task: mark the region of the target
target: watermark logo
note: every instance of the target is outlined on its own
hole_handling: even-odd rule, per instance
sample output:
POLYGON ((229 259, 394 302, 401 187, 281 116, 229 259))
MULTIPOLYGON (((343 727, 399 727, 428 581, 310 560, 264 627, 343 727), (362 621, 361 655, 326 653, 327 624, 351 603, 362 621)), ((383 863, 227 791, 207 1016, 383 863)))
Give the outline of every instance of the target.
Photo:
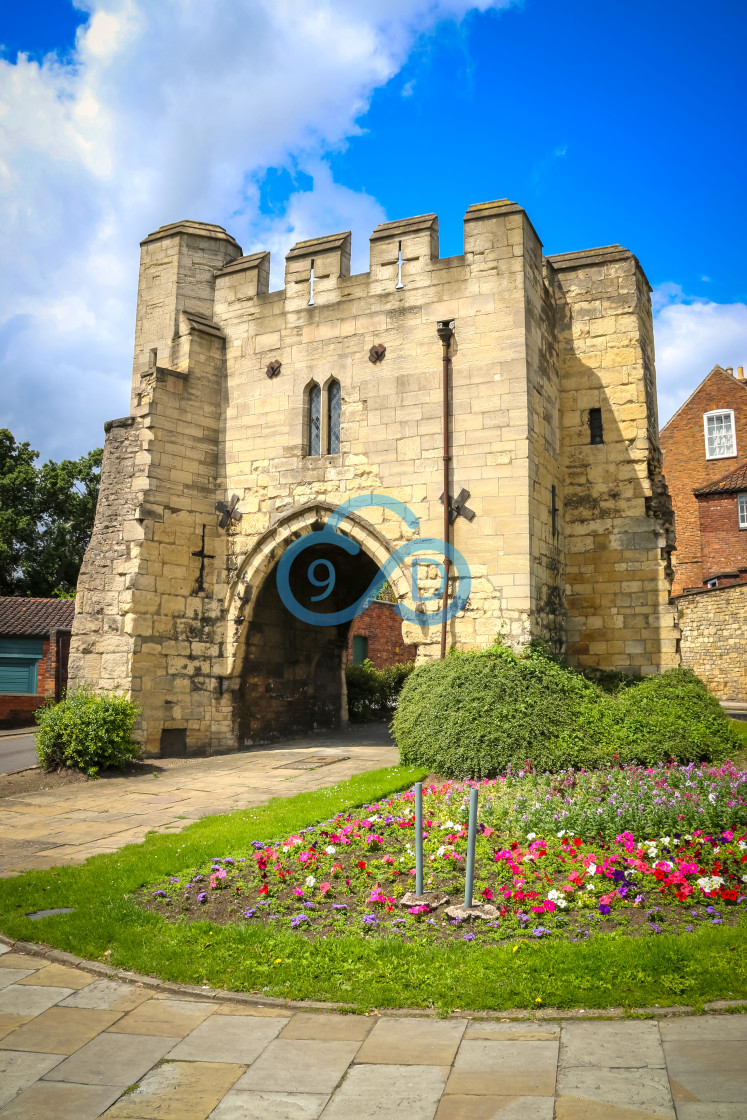
MULTIPOLYGON (((386 561, 364 592, 349 606, 335 611, 315 610, 300 603, 291 588, 291 569, 297 560, 303 566, 303 553, 323 545, 327 551, 338 549, 353 557, 361 551, 359 545, 338 529, 349 514, 370 507, 378 507, 396 513, 414 533, 419 529, 419 520, 405 504, 394 498, 379 494, 357 496, 338 506, 330 515, 322 529, 298 538, 284 552, 277 566, 277 587, 282 603, 299 620, 318 626, 331 626, 348 622, 365 610, 397 569, 410 570, 411 600, 419 605, 442 599, 447 579, 446 564, 432 554, 440 555, 450 564, 457 578, 454 593, 446 607, 432 612, 414 609, 401 601, 394 606, 403 620, 421 626, 440 626, 460 613, 467 603, 471 588, 471 574, 465 558, 453 545, 439 538, 416 538, 399 547, 386 561), (436 567, 441 582, 437 590, 423 594, 421 590, 421 569, 436 567)), ((337 571, 332 559, 317 556, 308 563, 304 575, 309 590, 315 589, 309 596, 309 602, 323 604, 333 592, 337 581, 337 571)))

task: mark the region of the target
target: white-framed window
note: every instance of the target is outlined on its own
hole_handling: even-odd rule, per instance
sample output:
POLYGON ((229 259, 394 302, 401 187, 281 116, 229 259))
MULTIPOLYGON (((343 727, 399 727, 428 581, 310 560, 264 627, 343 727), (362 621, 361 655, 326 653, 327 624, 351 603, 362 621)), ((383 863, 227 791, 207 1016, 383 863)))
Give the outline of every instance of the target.
POLYGON ((706 586, 709 588, 714 588, 718 587, 718 579, 713 578, 715 579, 708 580, 706 586))
POLYGON ((740 493, 738 496, 738 526, 740 530, 747 530, 747 493, 740 493))
POLYGON ((716 459, 736 456, 737 452, 734 417, 734 410, 718 410, 704 414, 705 449, 707 459, 716 459))

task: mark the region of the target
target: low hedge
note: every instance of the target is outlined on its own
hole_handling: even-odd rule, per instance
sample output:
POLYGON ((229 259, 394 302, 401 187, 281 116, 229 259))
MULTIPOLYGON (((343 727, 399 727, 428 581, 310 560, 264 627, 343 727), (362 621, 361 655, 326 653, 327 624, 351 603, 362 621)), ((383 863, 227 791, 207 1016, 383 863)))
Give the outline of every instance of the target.
POLYGON ((361 722, 390 718, 396 707, 402 686, 415 667, 413 662, 396 664, 380 670, 375 668, 371 661, 367 659, 361 664, 348 666, 346 672, 348 711, 351 722, 361 722))
POLYGON ((724 711, 695 675, 681 668, 634 683, 627 680, 612 694, 574 670, 557 662, 543 648, 531 647, 520 657, 501 645, 477 652, 453 652, 444 660, 424 664, 411 675, 403 687, 392 725, 403 764, 426 766, 444 777, 487 777, 530 764, 537 771, 554 771, 570 767, 593 768, 613 762, 651 764, 672 759, 680 762, 721 760, 739 747, 724 711))
POLYGON ((141 713, 139 707, 123 695, 96 695, 86 687, 68 693, 62 702, 49 704, 38 710, 35 717, 40 729, 37 733, 36 748, 40 763, 48 770, 65 768, 78 768, 90 777, 96 777, 101 769, 120 768, 140 755, 140 747, 132 738, 134 723, 141 713))

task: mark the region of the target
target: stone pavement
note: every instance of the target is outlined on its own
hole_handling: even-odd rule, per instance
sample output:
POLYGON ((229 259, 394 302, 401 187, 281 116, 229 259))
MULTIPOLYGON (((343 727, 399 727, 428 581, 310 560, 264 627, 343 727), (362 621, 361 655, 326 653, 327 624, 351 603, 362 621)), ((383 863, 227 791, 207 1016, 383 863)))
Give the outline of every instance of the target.
POLYGON ((136 984, 101 977, 0 946, 0 1120, 212 1120, 514 1120, 743 1120, 747 1114, 747 1015, 711 1015, 654 1021, 502 1020, 330 1014, 249 1005, 147 990, 136 984))
POLYGON ((98 780, 32 793, 11 795, 0 799, 0 876, 80 862, 95 854, 115 851, 127 844, 141 842, 148 831, 177 832, 199 818, 264 804, 273 796, 287 796, 333 784, 364 771, 398 764, 398 754, 384 725, 369 725, 322 736, 315 735, 267 748, 203 758, 187 759, 159 771, 160 759, 154 759, 147 773, 134 777, 105 776, 98 780), (344 761, 333 761, 313 769, 305 769, 315 756, 331 760, 347 756, 344 761))

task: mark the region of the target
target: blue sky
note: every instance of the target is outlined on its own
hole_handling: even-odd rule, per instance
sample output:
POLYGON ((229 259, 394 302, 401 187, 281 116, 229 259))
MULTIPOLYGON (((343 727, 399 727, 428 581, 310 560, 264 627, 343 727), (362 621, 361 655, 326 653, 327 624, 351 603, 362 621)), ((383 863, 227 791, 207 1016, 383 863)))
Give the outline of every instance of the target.
POLYGON ((189 216, 224 224, 248 250, 272 248, 276 280, 284 251, 297 239, 352 227, 355 269, 366 268, 367 238, 375 222, 433 210, 440 216, 442 256, 461 252, 463 214, 469 203, 507 196, 524 205, 549 254, 617 242, 636 252, 654 288, 661 420, 665 421, 714 364, 747 364, 747 279, 745 275, 745 88, 743 52, 747 29, 747 5, 737 0, 605 3, 578 0, 366 0, 233 0, 229 5, 193 0, 90 0, 76 9, 66 0, 29 0, 2 13, 0 76, 0 234, 6 266, 0 285, 0 377, 8 387, 0 403, 0 422, 49 456, 77 455, 101 441, 102 422, 127 411, 139 238, 161 223, 189 216))

